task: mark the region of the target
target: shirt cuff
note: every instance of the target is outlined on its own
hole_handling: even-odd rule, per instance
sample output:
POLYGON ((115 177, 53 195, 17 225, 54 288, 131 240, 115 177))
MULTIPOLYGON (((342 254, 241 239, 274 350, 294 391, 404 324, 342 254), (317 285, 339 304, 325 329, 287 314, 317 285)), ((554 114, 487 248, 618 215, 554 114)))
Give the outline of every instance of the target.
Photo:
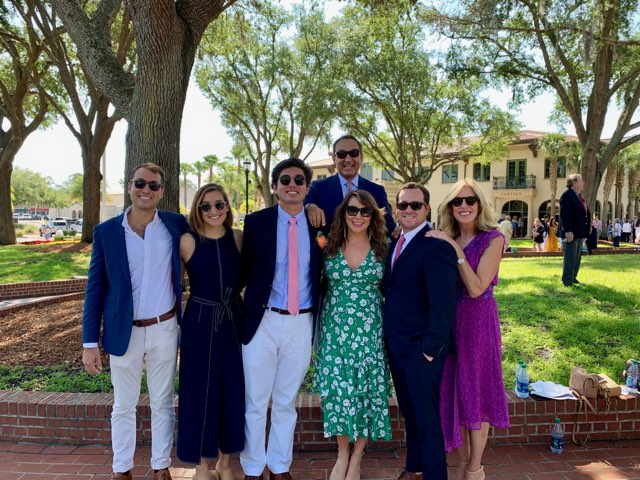
POLYGON ((87 343, 83 343, 83 348, 96 348, 98 347, 98 343, 96 342, 89 342, 87 343))

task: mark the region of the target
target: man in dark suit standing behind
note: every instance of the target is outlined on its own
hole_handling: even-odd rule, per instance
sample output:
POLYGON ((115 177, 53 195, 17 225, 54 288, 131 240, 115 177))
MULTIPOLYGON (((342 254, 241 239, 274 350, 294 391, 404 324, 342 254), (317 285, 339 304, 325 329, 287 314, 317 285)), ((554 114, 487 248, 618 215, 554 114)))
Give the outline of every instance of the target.
POLYGON ((151 412, 151 466, 154 470, 153 480, 172 480, 169 471, 175 419, 173 400, 181 302, 180 236, 188 227, 185 217, 181 214, 156 210, 164 191, 164 172, 157 164, 145 163, 133 169, 127 188, 132 204, 123 214, 98 225, 94 229, 92 253, 87 282, 82 323, 83 363, 86 371, 93 376, 103 369, 98 343, 110 357, 110 370, 114 393, 114 403, 111 416, 111 430, 113 457, 111 480, 131 480, 136 442, 136 408, 139 398, 144 364, 146 370, 151 412))
POLYGON ((584 184, 583 178, 578 174, 572 174, 567 177, 567 189, 562 195, 560 199, 560 214, 561 226, 565 240, 564 251, 562 281, 565 286, 569 286, 581 283, 576 279, 580 268, 582 247, 591 230, 590 221, 590 212, 580 192, 583 188, 584 184))
POLYGON ((337 170, 336 174, 324 179, 316 180, 312 183, 304 203, 310 220, 313 226, 320 228, 326 225, 330 227, 336 209, 349 191, 361 189, 371 193, 379 207, 385 209, 385 221, 389 235, 396 229, 391 210, 384 187, 368 180, 359 175, 360 168, 362 161, 362 150, 360 142, 354 137, 350 135, 345 135, 334 141, 332 157, 337 170))
POLYGON ((297 418, 295 403, 298 391, 310 363, 314 319, 318 309, 322 253, 316 241, 317 230, 310 225, 306 217, 303 203, 313 173, 300 159, 291 158, 280 162, 274 168, 271 178, 272 188, 278 199, 278 205, 248 215, 245 220, 241 265, 243 281, 245 285, 242 342, 245 383, 245 448, 239 458, 247 480, 261 480, 266 465, 270 471, 270 480, 291 480, 289 469, 292 462, 293 436, 297 418), (270 432, 266 452, 265 443, 267 410, 270 397, 272 401, 270 432))
POLYGON ((425 187, 414 182, 403 185, 396 198, 396 215, 403 234, 392 245, 386 271, 386 290, 383 323, 390 357, 390 365, 399 407, 405 419, 407 448, 405 469, 398 480, 447 480, 447 473, 444 440, 441 428, 439 409, 442 374, 451 339, 451 328, 456 314, 456 284, 458 273, 455 250, 446 242, 424 236, 429 229, 426 219, 429 209, 429 193, 425 187))

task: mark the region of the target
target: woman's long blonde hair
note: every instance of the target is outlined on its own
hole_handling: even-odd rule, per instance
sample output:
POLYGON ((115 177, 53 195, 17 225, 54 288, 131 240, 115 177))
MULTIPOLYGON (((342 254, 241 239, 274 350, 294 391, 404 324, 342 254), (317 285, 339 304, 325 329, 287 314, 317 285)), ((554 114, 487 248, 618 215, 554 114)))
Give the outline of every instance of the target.
POLYGON ((479 200, 478 214, 475 221, 475 229, 480 232, 496 229, 498 226, 495 216, 495 212, 493 208, 475 180, 468 177, 457 182, 446 195, 439 207, 439 219, 440 223, 439 228, 453 238, 457 238, 460 234, 460 230, 458 222, 454 218, 450 202, 459 195, 460 191, 466 186, 472 189, 475 195, 479 200))

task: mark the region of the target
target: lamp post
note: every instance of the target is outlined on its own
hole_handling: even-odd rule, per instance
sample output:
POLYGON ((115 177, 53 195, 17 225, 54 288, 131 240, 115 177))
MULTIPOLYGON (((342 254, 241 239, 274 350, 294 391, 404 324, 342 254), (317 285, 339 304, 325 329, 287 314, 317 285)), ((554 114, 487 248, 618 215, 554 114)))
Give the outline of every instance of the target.
POLYGON ((243 163, 245 174, 245 215, 249 214, 248 213, 249 203, 249 174, 251 166, 251 162, 248 160, 244 160, 243 163))

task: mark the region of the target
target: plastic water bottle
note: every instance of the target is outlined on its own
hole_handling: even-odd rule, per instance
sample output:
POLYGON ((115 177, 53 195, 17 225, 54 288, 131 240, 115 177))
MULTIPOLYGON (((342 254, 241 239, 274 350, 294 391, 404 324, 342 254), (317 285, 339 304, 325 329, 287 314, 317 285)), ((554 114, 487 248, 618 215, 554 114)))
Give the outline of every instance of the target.
POLYGON ((550 447, 551 452, 555 454, 560 454, 563 452, 564 444, 564 429, 562 425, 559 417, 556 417, 554 422, 551 426, 550 431, 551 436, 550 447))
POLYGON ((638 393, 638 386, 639 368, 637 360, 633 360, 627 371, 626 386, 628 393, 634 393, 634 394, 638 393))
POLYGON ((521 398, 525 398, 529 396, 529 378, 527 369, 526 365, 523 361, 519 360, 516 369, 516 392, 517 396, 521 398))

